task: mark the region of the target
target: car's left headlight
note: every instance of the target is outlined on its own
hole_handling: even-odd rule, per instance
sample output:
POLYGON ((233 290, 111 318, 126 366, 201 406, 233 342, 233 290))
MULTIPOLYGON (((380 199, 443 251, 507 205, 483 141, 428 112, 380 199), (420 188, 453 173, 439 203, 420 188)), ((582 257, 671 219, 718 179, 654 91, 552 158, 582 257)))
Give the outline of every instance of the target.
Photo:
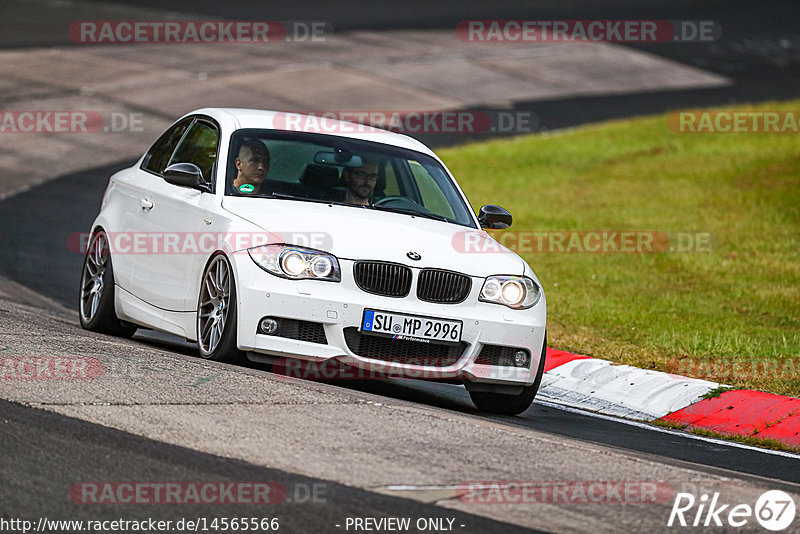
POLYGON ((540 297, 541 293, 539 286, 531 279, 527 277, 513 276, 498 275, 487 277, 480 292, 479 301, 501 304, 514 309, 523 309, 532 307, 537 303, 540 297))
POLYGON ((280 277, 292 279, 310 279, 339 282, 341 278, 340 268, 337 258, 330 254, 310 249, 289 245, 264 245, 248 249, 249 255, 258 266, 270 273, 280 277))

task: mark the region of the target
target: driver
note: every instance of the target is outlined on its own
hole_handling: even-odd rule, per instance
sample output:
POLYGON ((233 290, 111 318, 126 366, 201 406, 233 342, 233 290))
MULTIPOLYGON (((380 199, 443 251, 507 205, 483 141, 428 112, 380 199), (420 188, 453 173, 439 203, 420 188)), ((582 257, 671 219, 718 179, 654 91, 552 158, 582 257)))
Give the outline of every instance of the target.
POLYGON ((377 181, 379 160, 374 154, 365 154, 361 156, 362 163, 360 167, 345 167, 342 172, 342 179, 347 187, 347 192, 343 202, 360 205, 370 205, 371 197, 377 181))
POLYGON ((235 164, 238 171, 238 175, 233 182, 234 187, 237 192, 248 195, 259 193, 261 185, 265 180, 270 168, 270 156, 269 151, 263 143, 255 139, 250 139, 243 142, 239 150, 238 156, 235 160, 235 164))

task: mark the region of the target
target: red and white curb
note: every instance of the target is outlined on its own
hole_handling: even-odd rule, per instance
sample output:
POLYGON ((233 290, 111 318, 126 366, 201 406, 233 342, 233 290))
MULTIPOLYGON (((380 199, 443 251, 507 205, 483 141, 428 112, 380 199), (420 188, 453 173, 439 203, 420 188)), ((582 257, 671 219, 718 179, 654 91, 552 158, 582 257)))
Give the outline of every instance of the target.
POLYGON ((800 399, 749 390, 730 390, 710 399, 702 397, 718 387, 719 383, 623 365, 616 365, 612 362, 548 348, 544 374, 537 398, 547 402, 627 419, 650 421, 668 421, 698 429, 704 429, 724 434, 732 434, 778 440, 789 446, 800 446, 800 399))

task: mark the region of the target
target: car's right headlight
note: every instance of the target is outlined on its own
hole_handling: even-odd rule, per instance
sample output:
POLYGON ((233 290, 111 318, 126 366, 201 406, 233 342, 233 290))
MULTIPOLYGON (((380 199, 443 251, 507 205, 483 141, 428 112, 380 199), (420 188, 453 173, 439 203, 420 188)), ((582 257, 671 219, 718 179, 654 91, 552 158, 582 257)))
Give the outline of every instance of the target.
POLYGON ((523 309, 532 307, 538 302, 541 292, 539 287, 532 279, 522 276, 495 275, 487 277, 483 285, 479 295, 479 301, 501 304, 514 309, 523 309))
POLYGON ((323 252, 290 245, 264 245, 248 249, 248 253, 253 261, 260 267, 271 274, 284 278, 295 279, 311 279, 337 282, 341 281, 341 273, 337 258, 330 254, 323 252))

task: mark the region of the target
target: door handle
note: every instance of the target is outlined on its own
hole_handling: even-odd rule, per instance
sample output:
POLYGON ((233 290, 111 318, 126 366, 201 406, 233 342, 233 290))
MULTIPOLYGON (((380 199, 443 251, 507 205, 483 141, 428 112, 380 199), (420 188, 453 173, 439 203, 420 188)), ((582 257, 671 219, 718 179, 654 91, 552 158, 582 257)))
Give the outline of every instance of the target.
POLYGON ((141 208, 145 211, 148 211, 154 207, 154 205, 152 201, 146 198, 140 198, 139 204, 141 208))

